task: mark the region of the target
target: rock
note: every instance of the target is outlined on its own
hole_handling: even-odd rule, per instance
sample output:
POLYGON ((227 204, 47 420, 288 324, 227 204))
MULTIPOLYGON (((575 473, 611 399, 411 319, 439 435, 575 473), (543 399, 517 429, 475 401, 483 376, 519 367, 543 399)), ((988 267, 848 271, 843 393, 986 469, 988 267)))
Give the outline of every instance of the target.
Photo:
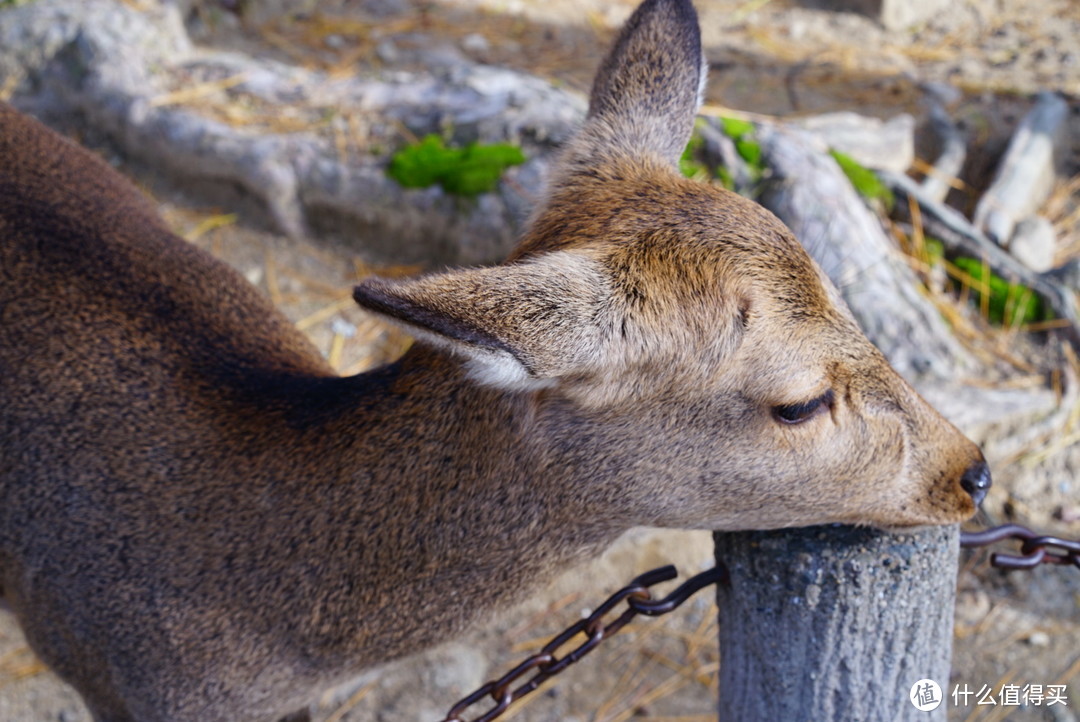
POLYGON ((1080 258, 1073 258, 1061 266, 1051 270, 1045 274, 1048 278, 1075 292, 1080 293, 1080 258))
POLYGON ((1037 647, 1045 647, 1049 645, 1050 641, 1050 636, 1045 632, 1041 631, 1037 631, 1028 636, 1025 641, 1030 645, 1037 647))
POLYGON ((1015 258, 1033 270, 1039 272, 1049 271, 1053 266, 1057 238, 1053 226, 1047 219, 1037 215, 1026 218, 1017 224, 1009 245, 1009 250, 1015 258))
POLYGON ((400 59, 400 54, 394 41, 388 37, 378 42, 375 52, 380 61, 388 65, 393 65, 398 63, 400 59))
POLYGON ((471 53, 487 53, 491 48, 489 41, 482 34, 476 33, 470 33, 461 40, 462 49, 471 53))
POLYGON ((954 85, 943 81, 937 81, 931 80, 920 83, 920 88, 924 91, 931 102, 946 107, 959 103, 964 97, 963 91, 954 85))
POLYGON ((183 27, 180 9, 173 5, 137 12, 122 4, 103 0, 87 0, 83 2, 40 0, 31 4, 3 10, 3 21, 0 25, 0 78, 18 77, 34 82, 63 51, 76 45, 82 51, 108 47, 106 54, 111 65, 96 69, 107 76, 114 82, 141 83, 144 73, 138 64, 182 63, 193 50, 183 27))
POLYGON ((977 204, 973 220, 975 225, 998 244, 1005 245, 1012 236, 1016 223, 1035 213, 1050 194, 1056 177, 1056 165, 1067 152, 1069 108, 1065 100, 1055 93, 1045 92, 1039 95, 1035 106, 1019 124, 999 165, 992 183, 977 204))
POLYGON ((910 115, 905 113, 885 121, 851 112, 836 112, 799 119, 792 123, 820 137, 828 146, 849 156, 859 163, 869 168, 891 170, 898 173, 904 172, 912 165, 914 158, 914 139, 915 119, 910 115))
POLYGON ((362 0, 355 4, 362 8, 365 14, 372 18, 382 20, 405 15, 413 10, 413 8, 409 0, 362 0))
POLYGON ((1039 420, 1054 412, 1059 402, 1052 389, 1046 388, 1024 389, 1010 389, 984 388, 945 382, 925 381, 918 386, 919 393, 939 412, 970 437, 985 437, 993 428, 1002 427, 1008 424, 1023 423, 1034 428, 1039 420))
POLYGON ((937 91, 927 91, 930 99, 929 124, 941 147, 940 153, 935 161, 932 169, 928 172, 921 185, 927 197, 939 202, 944 202, 951 188, 951 183, 960 176, 967 155, 966 139, 950 116, 940 99, 944 94, 937 91))
POLYGON ((417 33, 398 34, 392 41, 386 40, 381 43, 390 43, 394 50, 390 56, 380 55, 380 59, 389 64, 392 57, 392 63, 412 67, 420 67, 429 72, 438 72, 446 69, 453 70, 474 65, 451 40, 442 39, 426 33, 417 33))
POLYGON ((192 48, 175 5, 140 12, 127 4, 97 0, 42 0, 5 10, 0 30, 0 87, 13 75, 17 81, 14 105, 60 123, 80 122, 103 134, 129 156, 186 185, 236 188, 257 201, 278 228, 294 238, 316 232, 346 243, 371 261, 399 264, 472 264, 500 260, 509 251, 543 184, 553 150, 574 131, 586 111, 583 99, 527 74, 472 63, 449 44, 423 49, 422 63, 441 65, 436 73, 385 73, 375 77, 333 78, 321 72, 228 52, 192 48), (401 125, 418 136, 451 130, 453 142, 520 143, 529 161, 510 172, 496 190, 472 200, 451 197, 439 187, 406 190, 385 175, 389 152, 399 145, 401 125), (286 116, 311 121, 304 131, 276 130, 272 122, 235 127, 188 107, 183 100, 169 100, 170 93, 239 77, 230 90, 215 90, 224 105, 231 91, 255 100, 262 117, 286 116), (327 110, 357 119, 367 135, 353 140, 362 147, 382 149, 378 153, 341 151, 325 118, 327 110))
POLYGON ((828 10, 853 12, 868 16, 890 30, 906 30, 930 20, 933 16, 947 7, 950 0, 817 0, 814 5, 828 10))

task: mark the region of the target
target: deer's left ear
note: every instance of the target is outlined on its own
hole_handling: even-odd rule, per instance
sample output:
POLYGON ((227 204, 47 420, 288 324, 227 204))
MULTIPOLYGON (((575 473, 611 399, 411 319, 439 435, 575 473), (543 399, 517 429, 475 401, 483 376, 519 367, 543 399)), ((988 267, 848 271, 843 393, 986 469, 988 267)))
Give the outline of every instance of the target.
POLYGON ((690 0, 645 0, 626 23, 615 45, 599 69, 592 89, 587 120, 577 140, 576 152, 583 157, 654 155, 676 165, 692 133, 695 115, 702 101, 707 69, 702 50, 697 14, 690 0))
POLYGON ((363 307, 397 323, 419 339, 468 358, 473 376, 482 382, 506 388, 527 388, 553 384, 558 378, 593 367, 600 358, 602 325, 598 321, 604 308, 609 285, 598 263, 569 251, 542 254, 523 262, 493 267, 446 272, 408 280, 369 279, 354 288, 354 299, 363 307))

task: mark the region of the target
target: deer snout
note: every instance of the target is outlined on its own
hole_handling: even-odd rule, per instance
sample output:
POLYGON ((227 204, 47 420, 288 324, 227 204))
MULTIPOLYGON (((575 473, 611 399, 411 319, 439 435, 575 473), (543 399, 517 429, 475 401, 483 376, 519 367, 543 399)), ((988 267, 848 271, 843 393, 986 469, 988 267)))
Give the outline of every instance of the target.
POLYGON ((962 489, 970 495, 976 507, 981 504, 992 484, 991 474, 988 465, 984 460, 980 459, 967 468, 961 478, 960 484, 962 489))

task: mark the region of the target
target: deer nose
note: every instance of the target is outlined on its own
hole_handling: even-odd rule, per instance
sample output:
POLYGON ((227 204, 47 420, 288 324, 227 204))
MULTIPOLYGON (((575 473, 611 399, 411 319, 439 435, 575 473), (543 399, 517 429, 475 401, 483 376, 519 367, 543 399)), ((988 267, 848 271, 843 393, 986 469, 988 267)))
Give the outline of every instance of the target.
POLYGON ((992 484, 991 474, 988 466, 985 461, 980 460, 969 467, 962 476, 960 483, 962 489, 970 495, 977 507, 981 504, 992 484))

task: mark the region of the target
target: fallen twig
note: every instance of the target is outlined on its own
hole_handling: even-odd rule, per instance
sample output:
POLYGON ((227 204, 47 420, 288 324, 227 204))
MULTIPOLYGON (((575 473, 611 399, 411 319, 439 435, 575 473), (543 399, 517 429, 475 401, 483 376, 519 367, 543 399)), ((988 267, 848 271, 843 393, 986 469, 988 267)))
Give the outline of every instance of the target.
POLYGON ((950 250, 984 260, 995 273, 1012 281, 1026 286, 1043 298, 1057 316, 1070 324, 1062 330, 1074 347, 1080 348, 1080 318, 1077 311, 1075 295, 1060 284, 1027 268, 998 246, 969 222, 962 214, 930 197, 922 186, 904 175, 883 171, 878 174, 882 181, 896 193, 915 200, 923 213, 923 224, 927 232, 942 241, 950 250))
POLYGON ((930 123, 931 127, 942 143, 942 149, 938 157, 922 182, 922 189, 928 196, 939 202, 943 202, 954 182, 958 178, 966 158, 966 143, 965 138, 942 105, 935 103, 930 109, 930 123))

